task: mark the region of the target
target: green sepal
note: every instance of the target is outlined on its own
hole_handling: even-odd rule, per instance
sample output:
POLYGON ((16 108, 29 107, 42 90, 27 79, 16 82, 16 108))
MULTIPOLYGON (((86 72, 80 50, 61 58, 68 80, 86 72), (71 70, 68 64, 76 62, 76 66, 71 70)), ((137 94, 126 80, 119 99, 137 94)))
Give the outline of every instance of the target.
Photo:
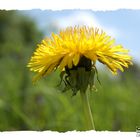
POLYGON ((67 72, 66 70, 61 72, 60 76, 61 80, 59 85, 61 85, 62 81, 64 82, 65 86, 65 87, 62 92, 64 92, 70 89, 72 90, 73 94, 72 96, 76 95, 78 91, 85 93, 88 87, 89 87, 91 92, 93 90, 97 91, 96 87, 95 86, 95 74, 98 81, 100 85, 101 83, 98 76, 98 72, 95 66, 94 66, 90 69, 92 70, 87 70, 83 67, 79 67, 76 69, 67 69, 67 72))
POLYGON ((96 78, 100 85, 101 85, 101 83, 99 79, 98 72, 97 68, 94 66, 95 71, 96 75, 96 78))
POLYGON ((70 85, 73 92, 73 96, 76 95, 79 89, 78 90, 77 84, 78 80, 77 82, 77 75, 78 77, 77 73, 78 74, 77 70, 70 70, 70 74, 69 79, 70 85))
POLYGON ((63 78, 66 73, 67 72, 63 71, 60 73, 60 79, 61 79, 59 84, 56 86, 60 86, 63 80, 63 78))
POLYGON ((95 70, 93 68, 90 72, 89 84, 90 90, 91 91, 94 89, 95 85, 95 70))

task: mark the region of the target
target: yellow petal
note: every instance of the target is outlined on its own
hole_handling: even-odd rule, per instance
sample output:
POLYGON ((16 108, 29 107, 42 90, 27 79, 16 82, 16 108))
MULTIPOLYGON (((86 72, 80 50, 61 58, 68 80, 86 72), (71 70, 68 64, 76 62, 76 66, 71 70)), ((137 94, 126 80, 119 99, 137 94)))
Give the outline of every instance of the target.
POLYGON ((78 53, 74 55, 73 60, 73 64, 76 66, 79 62, 80 58, 80 54, 78 53))
POLYGON ((72 68, 72 66, 73 54, 70 54, 68 60, 68 67, 71 68, 72 68))
POLYGON ((68 63, 68 53, 62 60, 59 67, 61 71, 68 63))
POLYGON ((55 63, 51 65, 47 70, 44 75, 45 76, 51 73, 57 65, 59 63, 55 63))
POLYGON ((121 70, 123 73, 124 70, 122 66, 117 62, 113 61, 115 62, 113 63, 116 67, 116 68, 121 70))

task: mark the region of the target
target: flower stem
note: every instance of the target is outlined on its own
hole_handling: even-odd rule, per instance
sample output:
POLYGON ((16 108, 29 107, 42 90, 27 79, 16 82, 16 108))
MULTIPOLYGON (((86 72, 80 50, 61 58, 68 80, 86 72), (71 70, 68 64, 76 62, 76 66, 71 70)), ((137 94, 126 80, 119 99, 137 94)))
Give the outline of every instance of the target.
POLYGON ((86 129, 89 130, 95 130, 95 128, 92 114, 89 102, 88 94, 85 92, 80 92, 82 100, 83 107, 86 121, 87 127, 86 129))

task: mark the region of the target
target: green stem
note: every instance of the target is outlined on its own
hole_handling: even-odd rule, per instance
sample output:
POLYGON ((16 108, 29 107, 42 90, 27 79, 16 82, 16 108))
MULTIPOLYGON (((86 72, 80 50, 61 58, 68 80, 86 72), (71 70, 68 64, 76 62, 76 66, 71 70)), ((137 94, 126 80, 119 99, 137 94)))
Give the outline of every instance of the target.
POLYGON ((83 107, 85 115, 85 117, 88 131, 89 130, 95 130, 95 128, 92 114, 89 102, 88 94, 85 92, 80 92, 82 100, 83 107))

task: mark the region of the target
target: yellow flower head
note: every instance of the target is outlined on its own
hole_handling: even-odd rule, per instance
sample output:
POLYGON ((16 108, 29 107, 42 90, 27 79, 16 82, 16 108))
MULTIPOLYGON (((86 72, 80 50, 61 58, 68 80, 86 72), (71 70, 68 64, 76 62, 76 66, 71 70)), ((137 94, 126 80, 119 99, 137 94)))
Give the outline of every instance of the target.
POLYGON ((38 47, 31 58, 30 62, 28 63, 28 67, 30 67, 30 70, 38 73, 38 74, 35 79, 36 80, 41 77, 47 75, 53 71, 57 68, 61 70, 65 70, 72 69, 78 67, 86 67, 90 69, 95 66, 95 62, 98 61, 102 63, 108 67, 113 74, 117 74, 117 70, 119 70, 124 71, 124 67, 128 68, 128 67, 131 63, 132 65, 131 58, 128 54, 128 50, 124 49, 122 45, 116 45, 114 40, 103 31, 96 28, 83 26, 81 27, 77 26, 75 27, 69 27, 64 30, 60 31, 61 32, 57 35, 58 34, 52 34, 52 36, 53 37, 42 40, 41 44, 38 44, 38 47), (85 62, 83 61, 86 60, 85 62))

